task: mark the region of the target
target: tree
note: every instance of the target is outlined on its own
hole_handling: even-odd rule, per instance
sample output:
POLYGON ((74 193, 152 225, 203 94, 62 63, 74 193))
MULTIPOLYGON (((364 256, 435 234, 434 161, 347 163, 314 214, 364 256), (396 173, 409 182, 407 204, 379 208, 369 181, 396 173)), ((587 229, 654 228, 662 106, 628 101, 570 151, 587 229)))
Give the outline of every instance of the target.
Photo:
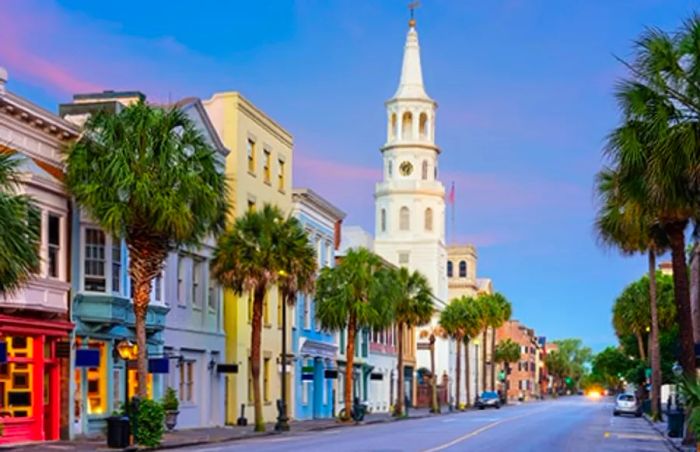
POLYGON ((389 270, 378 256, 364 248, 350 250, 335 268, 322 268, 316 287, 316 317, 325 331, 341 331, 347 328, 346 363, 346 371, 344 394, 347 415, 352 412, 352 392, 355 339, 357 332, 364 328, 373 329, 383 329, 390 325, 393 318, 392 300, 397 296, 393 292, 397 286, 389 270))
POLYGON ((456 353, 455 384, 455 395, 456 405, 459 410, 461 378, 461 345, 465 337, 465 329, 467 310, 466 303, 466 299, 462 298, 458 298, 452 300, 448 306, 440 313, 440 318, 439 323, 447 335, 455 340, 457 346, 456 353))
POLYGON ((554 379, 554 385, 555 393, 561 389, 561 384, 563 380, 569 373, 569 364, 565 355, 557 350, 547 352, 545 359, 545 363, 547 371, 554 379))
POLYGON ((492 360, 491 385, 492 389, 496 388, 495 377, 495 363, 499 361, 495 358, 496 344, 496 329, 500 328, 505 322, 509 321, 512 315, 512 305, 502 294, 497 292, 491 295, 492 302, 496 307, 495 313, 496 315, 493 319, 494 323, 490 325, 493 329, 493 333, 491 337, 491 349, 494 354, 494 358, 492 360))
POLYGON ((266 204, 258 211, 249 211, 234 222, 233 227, 226 230, 219 237, 212 264, 213 274, 222 285, 240 296, 247 293, 252 293, 253 303, 251 338, 250 364, 255 410, 255 431, 265 431, 263 418, 260 386, 261 342, 263 303, 267 292, 274 284, 280 283, 286 299, 297 290, 309 290, 312 283, 315 266, 315 252, 308 244, 308 237, 296 218, 285 218, 279 208, 266 204))
POLYGON ((426 328, 421 330, 419 335, 421 339, 428 339, 431 363, 431 397, 432 401, 431 406, 431 413, 440 413, 440 408, 437 397, 437 377, 435 369, 435 344, 438 338, 446 338, 447 336, 446 332, 439 324, 429 326, 426 328))
POLYGON ((619 390, 621 387, 621 377, 627 374, 630 369, 633 365, 634 361, 628 359, 628 358, 618 347, 608 347, 595 355, 592 361, 592 374, 596 376, 610 389, 619 390))
POLYGON ((643 337, 650 322, 648 298, 638 284, 630 284, 616 300, 613 306, 613 325, 618 336, 622 336, 628 334, 634 335, 637 341, 638 349, 639 354, 642 360, 646 360, 645 348, 643 337))
MULTIPOLYGON (((495 348, 494 361, 503 363, 503 365, 506 376, 510 375, 510 364, 519 361, 521 356, 521 349, 520 345, 516 343, 509 338, 508 338, 503 341, 500 341, 495 348)), ((507 384, 506 386, 505 396, 507 400, 507 384)))
POLYGON ((40 219, 37 209, 33 205, 30 197, 16 192, 19 182, 19 167, 21 160, 12 154, 0 152, 0 229, 2 233, 0 237, 0 295, 11 294, 27 281, 40 265, 40 261, 38 252, 40 245, 40 231, 38 227, 40 219))
POLYGON ((700 59, 700 46, 696 44, 700 35, 700 18, 694 15, 675 33, 669 34, 657 29, 649 29, 636 41, 635 55, 631 63, 626 63, 631 77, 618 86, 616 95, 622 111, 624 125, 634 124, 635 128, 621 127, 622 131, 606 150, 615 170, 620 170, 623 178, 628 174, 642 188, 635 197, 639 201, 641 195, 648 196, 644 203, 668 237, 672 257, 675 299, 681 340, 681 363, 687 376, 695 374, 693 327, 700 328, 700 318, 693 319, 690 307, 689 287, 685 251, 685 231, 690 221, 698 217, 700 166, 697 137, 700 133, 700 92, 697 79, 697 63, 700 59))
MULTIPOLYGON (((479 312, 481 313, 483 342, 482 353, 482 378, 484 391, 487 388, 489 379, 488 378, 487 367, 488 329, 492 328, 496 325, 500 326, 502 317, 505 314, 500 311, 504 306, 502 303, 502 296, 498 294, 481 294, 477 296, 476 301, 480 305, 479 312)), ((491 332, 495 336, 495 330, 491 332)), ((507 316, 510 317, 510 312, 507 316)), ((492 370, 493 372, 493 363, 492 370)))
MULTIPOLYGON (((471 339, 477 337, 482 329, 483 321, 482 304, 478 302, 475 298, 464 296, 460 299, 464 306, 464 347, 465 369, 466 398, 467 404, 471 403, 470 385, 469 381, 470 375, 470 370, 469 347, 471 339)), ((478 387, 475 386, 475 391, 478 391, 478 387)))
POLYGON ((395 292, 394 307, 394 320, 398 329, 398 380, 397 401, 395 409, 395 415, 402 416, 404 407, 404 349, 404 332, 414 327, 422 326, 430 322, 433 310, 431 291, 428 281, 423 275, 416 271, 412 273, 406 268, 402 267, 393 271, 393 278, 398 286, 395 292))
POLYGON ((591 360, 593 356, 591 349, 582 345, 581 339, 575 339, 572 338, 568 339, 556 340, 552 342, 558 347, 556 352, 564 362, 565 376, 571 378, 571 383, 575 386, 584 374, 587 365, 591 360))
POLYGON ((138 102, 127 107, 116 114, 96 113, 85 123, 85 134, 67 150, 65 185, 80 207, 104 230, 117 239, 124 239, 129 252, 129 274, 132 280, 137 348, 138 397, 147 398, 147 351, 145 322, 153 279, 161 273, 168 252, 178 246, 197 246, 209 234, 217 232, 224 224, 227 202, 225 177, 212 149, 187 114, 177 109, 163 109, 138 102))

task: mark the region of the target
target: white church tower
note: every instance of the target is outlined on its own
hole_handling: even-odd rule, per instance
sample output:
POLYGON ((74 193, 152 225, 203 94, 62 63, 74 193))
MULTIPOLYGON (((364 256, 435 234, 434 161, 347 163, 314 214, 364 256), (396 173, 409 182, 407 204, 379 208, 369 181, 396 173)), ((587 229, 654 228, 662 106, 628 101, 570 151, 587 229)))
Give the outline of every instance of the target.
POLYGON ((419 271, 428 279, 438 304, 447 302, 448 288, 446 273, 447 255, 445 245, 445 188, 438 178, 438 159, 440 151, 435 142, 435 115, 437 104, 427 95, 423 84, 418 37, 415 27, 415 20, 411 19, 405 46, 399 86, 393 97, 386 102, 387 112, 387 141, 381 149, 384 167, 382 181, 376 185, 375 193, 376 215, 375 252, 396 265, 419 271))
MULTIPOLYGON (((426 93, 423 83, 418 36, 413 17, 410 21, 404 51, 402 69, 398 88, 393 97, 386 102, 387 114, 387 139, 381 150, 383 158, 383 180, 376 185, 375 194, 376 215, 374 251, 391 263, 421 272, 429 281, 434 297, 435 312, 431 323, 436 326, 441 311, 448 303, 447 256, 445 244, 445 188, 438 178, 438 158, 441 151, 435 143, 435 116, 437 105, 426 93)), ((454 341, 439 339, 435 347, 436 374, 440 378, 446 373, 452 382, 454 377, 454 341)), ((430 368, 430 355, 428 350, 416 350, 416 368, 430 368)), ((420 335, 421 328, 416 328, 416 335, 420 335)), ((426 341, 416 337, 416 342, 426 341)), ((455 393, 451 387, 450 394, 455 393)))

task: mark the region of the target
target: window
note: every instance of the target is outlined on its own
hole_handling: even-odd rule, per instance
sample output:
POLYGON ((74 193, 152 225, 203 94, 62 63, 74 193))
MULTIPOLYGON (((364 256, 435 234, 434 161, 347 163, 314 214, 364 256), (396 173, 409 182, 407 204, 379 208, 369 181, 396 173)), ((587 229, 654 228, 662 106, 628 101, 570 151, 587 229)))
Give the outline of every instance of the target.
POLYGON ((412 114, 409 112, 405 112, 402 117, 401 132, 401 139, 408 139, 412 138, 412 122, 413 124, 412 114))
POLYGON ((185 289, 185 255, 178 255, 177 272, 177 286, 178 290, 177 294, 178 304, 181 305, 185 305, 186 303, 185 296, 186 298, 185 289))
POLYGON ((248 392, 247 390, 248 396, 248 403, 251 404, 254 402, 253 386, 252 371, 252 360, 249 356, 248 361, 248 392))
POLYGON ((425 213, 425 230, 428 231, 432 231, 433 229, 433 212, 431 208, 426 208, 425 213))
POLYGON ((304 405, 308 405, 309 401, 309 386, 311 382, 307 380, 303 380, 302 383, 302 404, 304 405))
POLYGON ((247 306, 248 318, 248 323, 252 323, 253 309, 253 302, 254 304, 253 296, 253 292, 251 289, 248 294, 248 302, 247 306))
POLYGON ((448 277, 452 277, 453 275, 453 265, 452 261, 447 261, 447 275, 448 277))
POLYGON ((398 258, 399 264, 401 265, 405 265, 409 264, 410 258, 410 256, 408 252, 400 252, 398 258))
POLYGON ((253 200, 248 200, 248 206, 247 204, 248 210, 248 212, 255 212, 256 208, 255 201, 253 200))
POLYGON ((48 275, 55 278, 59 277, 60 229, 60 218, 53 214, 48 214, 48 275))
POLYGON ((281 191, 285 191, 285 164, 284 160, 279 159, 281 160, 278 160, 278 190, 281 191))
POLYGON ((304 297, 303 306, 304 312, 303 310, 304 318, 304 328, 306 329, 310 329, 311 327, 310 301, 310 300, 308 295, 304 297))
POLYGON ((420 114, 419 119, 419 131, 421 139, 427 139, 428 137, 427 128, 428 118, 427 114, 424 112, 420 114))
POLYGON ((346 350, 345 343, 345 331, 343 328, 339 333, 339 353, 345 354, 345 348, 346 350))
POLYGON ((208 290, 208 305, 211 310, 216 310, 218 306, 218 300, 219 290, 217 282, 214 278, 210 276, 208 290))
POLYGON ((270 402, 271 398, 270 397, 270 358, 264 358, 263 365, 263 398, 264 402, 270 402))
POLYGON ((381 209, 380 215, 381 231, 384 232, 386 231, 386 211, 385 209, 381 209))
POLYGON ((122 265, 121 258, 121 241, 112 238, 112 292, 120 293, 121 269, 122 265))
POLYGON ((179 372, 179 397, 181 401, 188 402, 194 402, 194 393, 193 389, 194 385, 194 371, 195 361, 184 361, 180 363, 179 372))
POLYGON ((397 117, 396 113, 392 113, 391 116, 391 136, 390 134, 391 139, 397 138, 396 137, 397 131, 397 117))
POLYGON ((270 326, 269 309, 269 291, 266 291, 264 296, 263 299, 263 324, 268 327, 270 326))
POLYGON ((427 180, 428 178, 428 163, 425 159, 422 163, 422 178, 423 180, 427 180))
POLYGON ((105 267, 105 235, 101 230, 93 228, 85 228, 85 259, 84 263, 85 267, 84 284, 86 291, 105 292, 106 288, 105 267))
POLYGON ((462 260, 459 264, 459 277, 464 278, 462 277, 467 277, 467 266, 466 261, 462 260))
POLYGON ((162 272, 156 276, 153 281, 153 293, 154 301, 159 302, 163 302, 163 272, 162 272))
POLYGON ((268 184, 272 183, 271 182, 271 155, 270 151, 265 149, 263 152, 264 153, 263 172, 264 182, 268 184))
POLYGON ((199 259, 193 259, 192 286, 192 301, 194 306, 201 307, 203 304, 203 284, 202 286, 203 278, 203 271, 204 269, 203 260, 199 259))
POLYGON ((247 160, 248 172, 255 174, 255 168, 256 164, 255 157, 255 142, 251 139, 247 139, 247 160))
POLYGON ((400 208, 399 222, 401 232, 402 231, 408 231, 410 226, 410 215, 408 207, 404 206, 400 208))
POLYGON ((277 307, 277 325, 280 330, 283 326, 283 312, 285 300, 284 299, 283 293, 281 289, 278 289, 277 298, 278 298, 277 307))
POLYGON ((387 168, 388 176, 390 176, 391 178, 393 171, 393 165, 391 160, 389 160, 387 164, 387 168))

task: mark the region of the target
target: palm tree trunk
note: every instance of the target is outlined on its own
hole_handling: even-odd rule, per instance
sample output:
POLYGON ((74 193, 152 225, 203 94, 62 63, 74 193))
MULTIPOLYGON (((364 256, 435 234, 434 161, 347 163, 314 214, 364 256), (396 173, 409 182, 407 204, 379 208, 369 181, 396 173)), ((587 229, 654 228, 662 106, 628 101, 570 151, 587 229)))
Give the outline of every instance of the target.
POLYGON ((637 340, 638 350, 640 356, 641 361, 646 361, 646 357, 644 344, 641 332, 638 331, 634 333, 637 340))
POLYGON ((148 373, 147 364, 146 318, 148 302, 144 303, 142 301, 144 289, 148 300, 151 297, 149 291, 150 285, 141 283, 136 284, 134 296, 135 331, 137 348, 137 393, 139 398, 144 399, 148 397, 147 386, 147 377, 148 373))
POLYGON ((650 250, 648 255, 649 265, 649 281, 650 285, 649 290, 651 318, 651 327, 650 350, 652 374, 651 377, 652 389, 651 393, 652 413, 652 418, 656 420, 660 419, 660 393, 661 381, 660 358, 659 331, 656 292, 656 256, 654 250, 650 250))
POLYGON ((470 379, 470 370, 469 347, 469 338, 465 336, 464 345, 465 372, 465 380, 466 390, 465 394, 466 396, 466 400, 465 407, 471 404, 470 379))
POLYGON ((692 316, 690 306, 689 288, 685 250, 685 229, 687 225, 688 221, 679 221, 666 224, 664 228, 668 236, 671 245, 674 288, 674 293, 677 311, 677 317, 680 331, 681 353, 681 357, 680 361, 686 375, 694 378, 696 369, 695 362, 692 316))
POLYGON ((456 352, 455 389, 455 405, 457 409, 459 409, 460 403, 460 392, 461 374, 460 376, 461 370, 461 342, 462 342, 461 338, 457 338, 456 345, 457 349, 456 352))
POLYGON ((693 330, 694 342, 700 342, 700 243, 696 240, 693 245, 690 262, 690 297, 691 309, 693 317, 693 330))
POLYGON ((262 286, 255 289, 254 298, 252 323, 251 334, 251 360, 250 364, 253 389, 254 403, 255 431, 261 432, 265 431, 265 426, 263 416, 260 381, 261 338, 262 324, 262 313, 266 287, 262 286))
POLYGON ((351 417, 353 402, 352 392, 354 371, 353 373, 356 330, 356 320, 354 314, 350 314, 348 321, 347 334, 346 359, 346 372, 344 392, 346 418, 341 420, 348 421, 351 417))
POLYGON ((431 395, 432 399, 432 407, 431 412, 436 413, 439 411, 437 401, 437 376, 435 372, 435 359, 434 355, 435 341, 434 337, 431 337, 430 346, 431 361, 432 387, 431 395))
POLYGON ((491 356, 491 389, 495 391, 496 389, 495 371, 496 369, 495 357, 496 337, 496 329, 494 328, 491 335, 491 352, 490 350, 491 356))
POLYGON ((487 391, 487 385, 488 381, 487 374, 487 332, 488 328, 485 328, 483 332, 482 341, 482 346, 483 344, 482 351, 482 387, 483 391, 487 391))
POLYGON ((404 325, 401 321, 398 326, 398 364, 397 369, 398 375, 397 382, 398 386, 397 391, 397 400, 395 410, 395 416, 403 416, 404 396, 404 366, 403 353, 404 325))

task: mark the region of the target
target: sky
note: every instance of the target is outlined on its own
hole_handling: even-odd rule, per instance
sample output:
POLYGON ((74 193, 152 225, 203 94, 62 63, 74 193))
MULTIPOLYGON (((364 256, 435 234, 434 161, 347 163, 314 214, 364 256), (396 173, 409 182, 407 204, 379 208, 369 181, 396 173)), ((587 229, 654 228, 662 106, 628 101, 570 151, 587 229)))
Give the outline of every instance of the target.
MULTIPOLYGON (((647 26, 672 31, 699 6, 697 1, 678 0, 423 0, 416 13, 426 91, 437 101, 436 140, 441 149, 440 177, 447 187, 455 182, 455 231, 448 231, 448 241, 473 243, 478 249, 478 276, 492 278, 495 288, 512 301, 515 317, 549 339, 578 337, 596 350, 616 342, 611 323, 611 304, 626 284, 644 274, 646 261, 642 256, 628 258, 598 245, 593 227, 596 205, 592 180, 602 164, 601 151, 606 135, 620 120, 613 97, 615 83, 627 74, 617 58, 630 58, 634 40, 647 26)), ((346 224, 360 225, 372 233, 374 224, 373 191, 382 174, 380 148, 386 136, 385 102, 397 87, 408 18, 407 0, 196 1, 130 0, 99 2, 92 0, 0 0, 0 64, 10 72, 9 89, 55 112, 59 103, 70 101, 73 93, 104 90, 141 90, 153 101, 169 101, 192 95, 207 99, 216 91, 238 90, 293 134, 295 144, 293 185, 311 187, 347 213, 346 224)))

